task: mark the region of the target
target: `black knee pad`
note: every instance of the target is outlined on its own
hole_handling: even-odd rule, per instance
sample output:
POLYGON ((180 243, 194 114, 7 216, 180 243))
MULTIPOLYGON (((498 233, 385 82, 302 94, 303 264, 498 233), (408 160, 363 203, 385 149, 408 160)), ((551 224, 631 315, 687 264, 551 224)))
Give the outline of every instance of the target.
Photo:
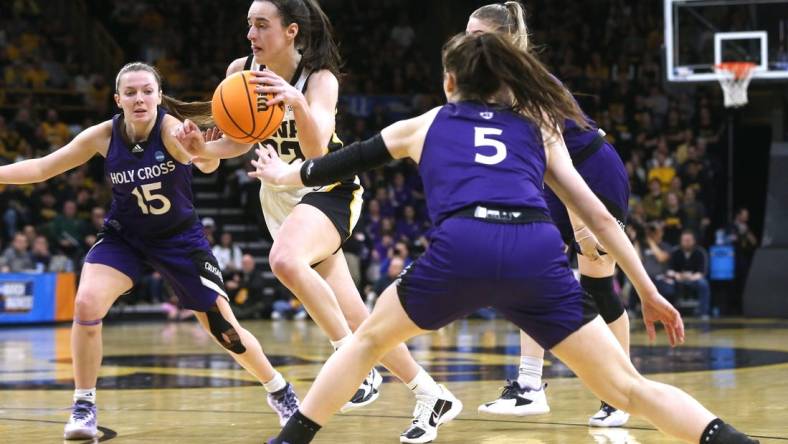
POLYGON ((241 340, 239 335, 235 329, 221 314, 216 306, 213 309, 206 311, 210 331, 213 335, 223 347, 237 354, 243 354, 246 350, 241 340))
POLYGON ((716 417, 705 429, 701 437, 700 443, 707 444, 756 444, 760 442, 752 439, 740 432, 728 424, 716 417))
POLYGON ((582 288, 592 296, 597 306, 599 313, 605 322, 609 324, 618 319, 625 311, 623 304, 620 298, 615 294, 613 286, 613 277, 595 278, 581 275, 580 283, 582 288))

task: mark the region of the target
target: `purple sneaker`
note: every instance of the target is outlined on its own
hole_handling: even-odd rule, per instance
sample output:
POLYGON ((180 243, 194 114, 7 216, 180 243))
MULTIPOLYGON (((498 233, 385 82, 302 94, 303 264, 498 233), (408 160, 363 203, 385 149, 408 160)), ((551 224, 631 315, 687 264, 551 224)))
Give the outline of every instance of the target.
POLYGON ((68 422, 65 426, 64 433, 64 439, 68 440, 77 439, 90 439, 94 438, 98 435, 97 424, 97 410, 95 404, 82 400, 77 400, 72 407, 72 412, 68 422))
POLYGON ((278 414, 279 418, 280 426, 284 427, 290 418, 299 408, 299 401, 297 396, 295 393, 291 384, 287 383, 286 387, 276 392, 270 393, 268 394, 267 399, 268 405, 278 414))

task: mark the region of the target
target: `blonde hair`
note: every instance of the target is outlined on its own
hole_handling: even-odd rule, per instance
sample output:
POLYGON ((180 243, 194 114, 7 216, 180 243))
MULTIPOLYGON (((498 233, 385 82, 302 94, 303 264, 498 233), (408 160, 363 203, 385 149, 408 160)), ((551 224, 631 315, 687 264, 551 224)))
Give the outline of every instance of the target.
POLYGON ((495 32, 507 34, 512 40, 515 45, 524 51, 528 51, 529 47, 529 40, 528 31, 525 20, 525 13, 524 8, 519 1, 505 1, 507 2, 490 4, 480 7, 471 14, 471 17, 478 19, 493 27, 495 32))

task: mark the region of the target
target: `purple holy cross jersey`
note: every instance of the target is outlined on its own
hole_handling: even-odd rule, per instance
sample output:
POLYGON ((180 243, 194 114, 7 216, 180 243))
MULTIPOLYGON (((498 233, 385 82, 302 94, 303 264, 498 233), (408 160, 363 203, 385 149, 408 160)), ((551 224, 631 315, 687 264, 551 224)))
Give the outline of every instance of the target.
POLYGON ((146 142, 128 143, 123 133, 124 124, 120 114, 113 117, 112 135, 105 161, 105 174, 112 187, 112 200, 107 219, 117 221, 123 230, 135 233, 146 237, 153 237, 167 232, 191 219, 196 219, 191 186, 192 176, 192 164, 181 164, 168 153, 161 136, 161 125, 166 112, 165 108, 159 107, 155 124, 146 142))
POLYGON ((566 146, 571 157, 573 158, 591 144, 597 137, 601 137, 597 123, 587 117, 586 121, 590 127, 588 130, 581 127, 571 119, 566 119, 563 135, 566 146))
POLYGON ((528 207, 538 209, 549 215, 543 196, 543 178, 545 170, 545 154, 540 131, 535 125, 519 115, 510 111, 474 102, 460 102, 446 104, 439 110, 426 135, 419 165, 431 220, 437 225, 448 216, 461 209, 477 204, 516 208, 528 207))

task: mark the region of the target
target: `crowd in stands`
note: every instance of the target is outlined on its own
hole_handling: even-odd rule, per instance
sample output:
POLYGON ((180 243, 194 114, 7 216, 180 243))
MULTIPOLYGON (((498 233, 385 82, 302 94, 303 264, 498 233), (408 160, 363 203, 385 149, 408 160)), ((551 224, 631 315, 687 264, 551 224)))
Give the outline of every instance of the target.
MULTIPOLYGON (((627 231, 661 290, 669 297, 690 288, 700 297, 698 315, 710 315, 715 302, 709 293, 707 247, 717 241, 716 230, 723 229, 725 242, 732 242, 742 265, 758 245, 743 208, 732 222, 725 220, 720 191, 726 173, 722 165, 725 129, 717 113, 722 109, 718 89, 673 90, 665 83, 660 62, 662 31, 660 3, 599 0, 589 9, 583 3, 534 0, 528 3, 531 38, 545 64, 575 93, 585 112, 601 126, 626 163, 632 194, 627 231)), ((68 33, 53 32, 54 23, 37 0, 15 0, 10 14, 0 20, 0 164, 42 155, 60 147, 87 125, 109 118, 113 111, 111 81, 83 64, 68 33), (74 103, 54 103, 43 109, 33 99, 41 89, 68 90, 88 112, 64 122, 57 107, 74 103)), ((340 7, 327 3, 345 61, 336 132, 345 143, 365 139, 393 121, 441 105, 439 60, 418 44, 418 31, 429 27, 428 17, 418 15, 417 2, 374 4, 352 0, 340 7)), ((167 94, 182 98, 205 98, 219 82, 231 60, 248 53, 244 19, 249 2, 230 2, 220 8, 202 8, 198 2, 141 0, 136 2, 87 0, 92 18, 101 21, 125 52, 127 60, 139 59, 156 65, 162 73, 167 94), (205 29, 225 38, 205 38, 205 29)), ((109 198, 100 158, 88 165, 35 186, 0 186, 2 271, 78 271, 85 253, 95 241, 109 198)), ((429 245, 430 226, 416 166, 407 160, 361 175, 365 201, 362 219, 344 248, 356 282, 372 299, 429 245)), ((302 309, 286 296, 276 311, 274 301, 263 295, 254 259, 234 245, 230 234, 216 227, 218 237, 214 253, 225 270, 227 285, 237 302, 258 301, 265 306, 244 306, 251 313, 274 313, 273 317, 301 316, 302 309)), ((241 206, 261 222, 256 184, 245 175, 249 163, 241 159, 223 162, 217 181, 231 204, 241 206)), ((141 300, 162 301, 167 299, 159 275, 148 277, 141 300)))

